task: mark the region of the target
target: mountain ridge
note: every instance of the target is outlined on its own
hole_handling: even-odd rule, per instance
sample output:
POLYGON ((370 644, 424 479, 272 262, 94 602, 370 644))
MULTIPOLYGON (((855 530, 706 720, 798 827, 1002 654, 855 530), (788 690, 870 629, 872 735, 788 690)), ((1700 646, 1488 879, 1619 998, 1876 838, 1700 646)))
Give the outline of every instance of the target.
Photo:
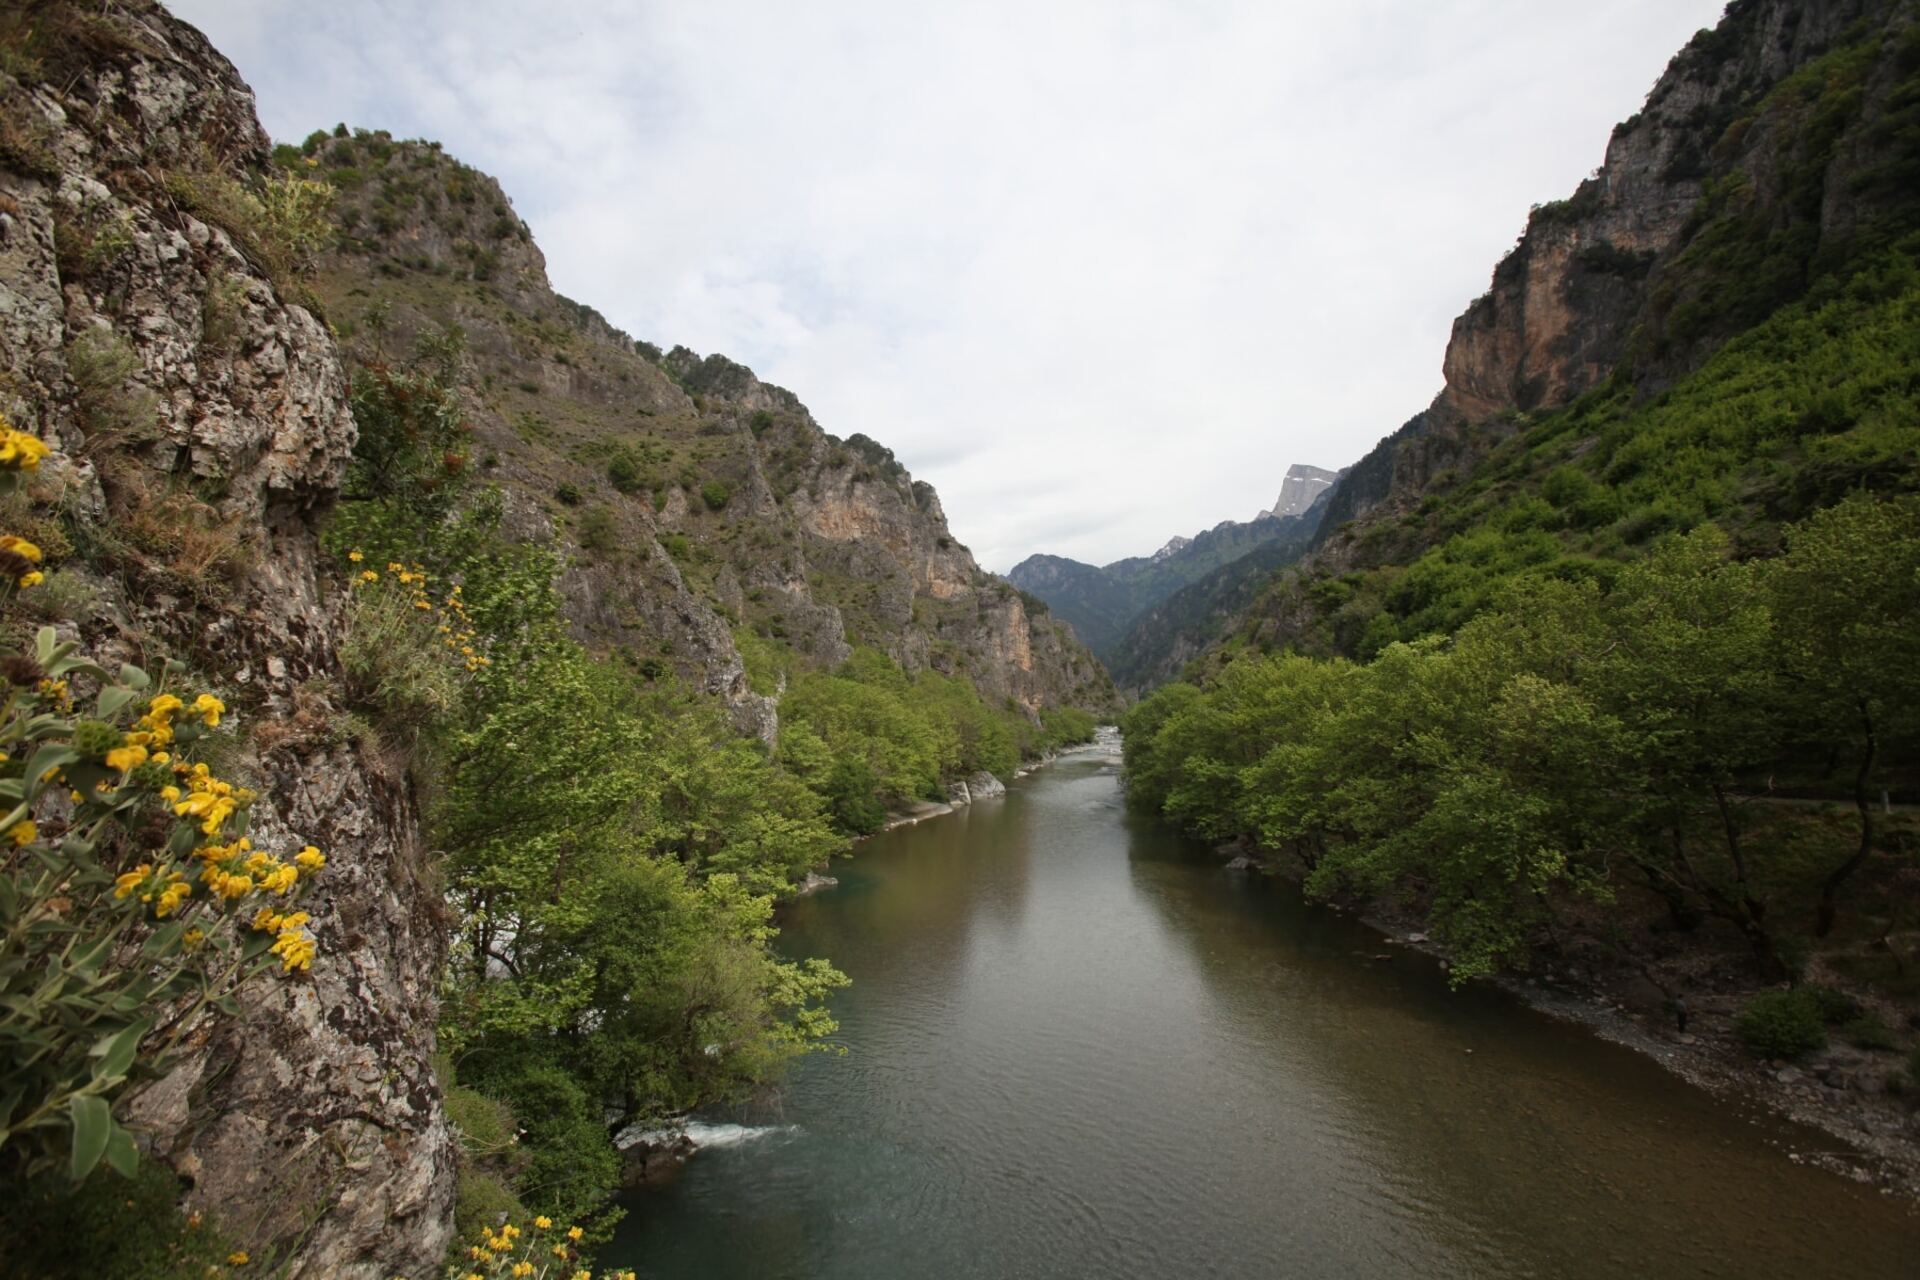
POLYGON ((1059 621, 1034 612, 1015 587, 983 570, 948 528, 937 494, 868 436, 835 437, 820 427, 799 397, 724 355, 660 348, 619 331, 592 308, 553 292, 538 247, 496 181, 430 144, 342 126, 280 150, 282 164, 328 177, 340 190, 341 247, 324 257, 315 287, 358 360, 379 360, 440 332, 462 334, 468 416, 483 474, 507 493, 507 524, 516 536, 563 549, 562 591, 577 635, 592 648, 633 651, 673 666, 733 706, 738 723, 771 741, 780 673, 750 672, 741 647, 775 654, 780 664, 831 668, 859 644, 880 648, 906 669, 965 675, 991 700, 1025 708, 1108 701, 1104 674, 1059 621))
POLYGON ((1046 553, 1033 553, 1007 572, 1008 581, 1040 599, 1072 625, 1076 633, 1102 661, 1110 661, 1125 642, 1133 624, 1173 594, 1266 545, 1295 537, 1300 519, 1305 518, 1340 473, 1296 463, 1289 470, 1274 509, 1262 511, 1246 522, 1226 519, 1190 537, 1178 534, 1149 556, 1125 557, 1100 566, 1046 553), (1302 504, 1299 511, 1276 515, 1277 508, 1302 504))

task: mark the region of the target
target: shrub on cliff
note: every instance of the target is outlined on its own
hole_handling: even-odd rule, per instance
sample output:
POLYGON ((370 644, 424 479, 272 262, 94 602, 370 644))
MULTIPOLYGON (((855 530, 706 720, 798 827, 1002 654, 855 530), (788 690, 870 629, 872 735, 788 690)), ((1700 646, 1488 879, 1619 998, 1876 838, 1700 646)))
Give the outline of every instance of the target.
POLYGON ((1826 1048, 1828 1040, 1819 1002, 1805 989, 1788 991, 1768 991, 1756 996, 1735 1019, 1735 1030, 1750 1052, 1763 1059, 1794 1058, 1826 1048))

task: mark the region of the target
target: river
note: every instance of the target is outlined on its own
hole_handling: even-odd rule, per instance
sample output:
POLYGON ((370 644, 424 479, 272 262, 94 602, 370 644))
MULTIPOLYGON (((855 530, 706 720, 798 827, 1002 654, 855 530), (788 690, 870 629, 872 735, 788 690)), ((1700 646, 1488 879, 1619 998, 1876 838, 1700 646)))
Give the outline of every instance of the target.
POLYGON ((1388 948, 1360 923, 1302 903, 1292 887, 1223 872, 1216 858, 1125 812, 1114 754, 1088 750, 1016 784, 1009 796, 872 839, 836 871, 841 883, 785 912, 783 950, 829 957, 854 980, 834 1001, 845 1056, 812 1055, 797 1067, 778 1107, 703 1119, 706 1147, 673 1185, 629 1195, 629 1215, 602 1261, 655 1277, 1369 1277, 1901 1277, 1920 1277, 1920 1219, 1907 1204, 1787 1158, 1831 1140, 1709 1097, 1640 1057, 1491 990, 1450 991, 1433 960, 1388 948))

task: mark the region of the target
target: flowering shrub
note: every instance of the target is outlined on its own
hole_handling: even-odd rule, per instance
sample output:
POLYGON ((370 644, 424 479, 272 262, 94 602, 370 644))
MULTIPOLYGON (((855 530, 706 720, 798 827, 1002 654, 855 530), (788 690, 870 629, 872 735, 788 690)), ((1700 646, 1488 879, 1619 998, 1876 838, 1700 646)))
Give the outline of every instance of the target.
MULTIPOLYGON (((0 1166, 32 1176, 63 1161, 74 1180, 86 1177, 103 1159, 124 1175, 136 1167, 135 1144, 112 1114, 138 1076, 156 1076, 196 1015, 210 1006, 237 1013, 232 993, 255 974, 276 966, 286 975, 309 969, 316 947, 297 899, 326 856, 310 845, 284 858, 255 848, 246 833, 254 793, 214 775, 206 763, 193 761, 196 745, 219 723, 227 707, 210 692, 188 698, 172 693, 132 664, 110 676, 43 627, 30 653, 0 656, 0 1030, 0 1166)), ((41 443, 0 424, 0 490, 9 489, 47 453, 41 443)), ((29 583, 13 561, 38 562, 38 549, 11 538, 0 548, 11 591, 29 583)))
MULTIPOLYGON (((578 1225, 560 1231, 548 1217, 534 1217, 529 1231, 509 1223, 494 1229, 484 1229, 478 1241, 468 1246, 460 1259, 447 1272, 448 1280, 484 1280, 488 1277, 511 1277, 517 1280, 595 1280, 593 1271, 580 1267, 579 1244, 585 1232, 578 1225)), ((606 1271, 599 1273, 600 1280, 638 1280, 633 1271, 606 1271)))

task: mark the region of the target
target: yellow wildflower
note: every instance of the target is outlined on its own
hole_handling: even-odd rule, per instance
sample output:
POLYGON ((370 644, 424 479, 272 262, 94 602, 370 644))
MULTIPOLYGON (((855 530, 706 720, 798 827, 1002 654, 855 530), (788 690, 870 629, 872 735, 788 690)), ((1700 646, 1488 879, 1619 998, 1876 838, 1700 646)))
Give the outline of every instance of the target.
POLYGON ((31 563, 40 563, 43 559, 43 552, 37 545, 14 535, 0 535, 0 552, 9 552, 31 563))
POLYGON ((562 1243, 555 1243, 552 1247, 552 1253, 556 1258, 565 1259, 568 1255, 568 1248, 566 1244, 562 1243))
POLYGON ((295 857, 294 861, 302 868, 310 872, 316 872, 326 864, 326 858, 315 846, 307 845, 295 857))
POLYGON ((201 716, 207 727, 216 727, 222 714, 226 711, 225 703, 211 694, 203 693, 194 701, 193 710, 201 716))
POLYGON ((534 1275, 535 1267, 529 1262, 523 1261, 514 1264, 510 1273, 513 1277, 525 1277, 534 1275))
POLYGON ((38 834, 37 826, 32 819, 24 819, 7 830, 6 835, 16 846, 24 846, 37 838, 38 834))
POLYGON ((253 891, 254 886, 252 879, 245 874, 232 874, 210 867, 202 876, 210 885, 214 892, 223 898, 237 899, 253 891))
POLYGON ((317 948, 312 940, 300 932, 290 929, 279 933, 270 951, 282 957, 284 972, 309 969, 317 948))
POLYGON ((370 583, 378 581, 379 575, 377 571, 371 570, 364 570, 360 576, 360 580, 364 582, 370 583))
POLYGON ((171 694, 159 694, 150 701, 148 711, 149 716, 163 719, 184 708, 184 704, 180 698, 171 694))
POLYGON ((262 906, 257 912, 251 923, 252 929, 258 932, 278 932, 284 918, 269 907, 262 906))
POLYGON ((584 1233, 582 1228, 578 1226, 574 1226, 569 1228, 566 1234, 571 1241, 578 1242, 582 1239, 584 1233))
POLYGON ((30 471, 36 470, 41 460, 50 454, 50 448, 36 437, 17 431, 0 419, 0 468, 11 470, 30 471))
POLYGON ((116 899, 124 899, 131 895, 146 879, 150 874, 152 869, 149 864, 142 863, 135 868, 116 877, 114 895, 116 899))
POLYGON ((142 745, 126 745, 106 752, 105 761, 108 767, 123 772, 129 771, 145 762, 148 757, 148 750, 142 745))
POLYGON ((177 882, 170 885, 160 893, 156 908, 156 917, 164 918, 176 912, 184 901, 191 896, 191 886, 184 882, 177 882))
POLYGON ((22 589, 27 589, 41 584, 45 579, 44 573, 36 570, 22 575, 17 581, 17 588, 22 589))
MULTIPOLYGON (((197 927, 191 927, 183 934, 182 941, 184 947, 189 951, 197 949, 205 940, 206 936, 205 932, 197 927)), ((197 1225, 197 1223, 190 1223, 190 1225, 197 1225)))
POLYGON ((552 1227, 552 1220, 543 1215, 535 1217, 534 1222, 535 1228, 544 1230, 552 1227))
POLYGON ((160 788, 158 794, 163 801, 170 804, 178 801, 181 795, 180 789, 175 786, 170 785, 160 788))
POLYGON ((245 1250, 236 1250, 228 1255, 227 1260, 230 1266, 241 1267, 246 1266, 250 1261, 250 1256, 245 1250))
POLYGON ((363 553, 357 550, 351 550, 348 555, 348 559, 354 563, 360 563, 364 558, 363 553))
POLYGON ((404 571, 404 566, 397 562, 389 562, 387 566, 388 572, 398 574, 404 571))
POLYGON ((278 863, 260 879, 261 890, 283 895, 291 891, 296 883, 298 872, 293 866, 278 863))

